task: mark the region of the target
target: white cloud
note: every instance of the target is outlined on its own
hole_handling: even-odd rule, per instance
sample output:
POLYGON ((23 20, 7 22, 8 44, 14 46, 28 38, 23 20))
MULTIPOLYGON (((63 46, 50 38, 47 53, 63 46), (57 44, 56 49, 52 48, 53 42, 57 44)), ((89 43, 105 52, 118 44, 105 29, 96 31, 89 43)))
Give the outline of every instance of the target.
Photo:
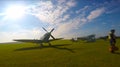
POLYGON ((58 0, 58 3, 61 4, 65 3, 67 0, 58 0))
MULTIPOLYGON (((86 24, 82 21, 82 19, 81 20, 79 16, 74 18, 74 19, 72 19, 64 23, 60 23, 60 24, 58 24, 56 31, 54 32, 55 36, 64 36, 64 37, 66 36, 67 38, 68 36, 70 37, 68 34, 70 33, 71 35, 73 35, 74 33, 70 33, 70 31, 72 31, 78 29, 78 27, 82 26, 83 24, 86 24)), ((72 36, 71 37, 72 37, 72 36)))
POLYGON ((57 25, 57 22, 59 25, 59 23, 67 21, 69 18, 70 20, 70 15, 68 14, 66 15, 62 16, 64 17, 59 18, 55 21, 57 25))
POLYGON ((66 6, 72 7, 76 5, 76 2, 73 0, 69 0, 66 4, 68 5, 66 6))
POLYGON ((90 15, 87 16, 87 19, 90 21, 98 17, 104 13, 105 9, 103 8, 97 8, 97 9, 92 11, 91 13, 90 11, 90 15))
POLYGON ((70 19, 70 15, 66 15, 63 17, 63 21, 67 20, 69 17, 70 19))
POLYGON ((35 16, 41 20, 41 21, 49 23, 57 23, 56 20, 57 22, 60 18, 65 19, 69 17, 67 16, 68 17, 63 17, 64 15, 67 11, 68 10, 72 7, 76 5, 76 3, 72 0, 67 1, 65 0, 61 0, 57 2, 59 3, 56 5, 55 5, 50 1, 40 1, 38 4, 28 8, 30 9, 29 13, 30 12, 29 14, 31 14, 35 16))
POLYGON ((82 19, 81 17, 81 22, 85 23, 89 21, 84 17, 82 19))
POLYGON ((85 11, 90 7, 88 6, 84 6, 83 8, 76 11, 77 14, 81 13, 85 11))

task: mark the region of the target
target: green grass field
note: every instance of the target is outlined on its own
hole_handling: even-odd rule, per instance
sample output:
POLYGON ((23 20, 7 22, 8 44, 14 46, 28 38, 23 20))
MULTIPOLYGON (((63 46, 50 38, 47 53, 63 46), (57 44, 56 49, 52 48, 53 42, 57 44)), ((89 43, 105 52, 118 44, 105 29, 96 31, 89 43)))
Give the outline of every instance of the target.
MULTIPOLYGON (((102 40, 98 40, 95 42, 91 43, 87 43, 83 41, 76 42, 72 42, 68 40, 62 40, 53 42, 52 43, 53 46, 49 47, 48 44, 43 44, 46 45, 42 48, 40 48, 38 44, 25 43, 11 44, 0 44, 0 67, 120 67, 120 50, 119 50, 114 54, 110 53, 108 50, 109 46, 109 42, 107 41, 102 40)), ((120 38, 118 41, 117 39, 117 44, 116 44, 120 49, 120 38)))

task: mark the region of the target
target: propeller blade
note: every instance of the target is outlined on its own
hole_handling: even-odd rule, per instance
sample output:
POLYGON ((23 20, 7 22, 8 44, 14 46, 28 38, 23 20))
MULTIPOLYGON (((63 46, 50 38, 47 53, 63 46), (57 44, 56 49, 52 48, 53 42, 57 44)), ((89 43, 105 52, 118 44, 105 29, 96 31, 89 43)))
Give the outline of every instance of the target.
POLYGON ((49 32, 43 27, 42 26, 43 30, 46 30, 44 31, 49 32))
POLYGON ((50 31, 50 33, 53 32, 54 28, 50 31))
POLYGON ((50 35, 54 40, 55 40, 54 36, 50 35))

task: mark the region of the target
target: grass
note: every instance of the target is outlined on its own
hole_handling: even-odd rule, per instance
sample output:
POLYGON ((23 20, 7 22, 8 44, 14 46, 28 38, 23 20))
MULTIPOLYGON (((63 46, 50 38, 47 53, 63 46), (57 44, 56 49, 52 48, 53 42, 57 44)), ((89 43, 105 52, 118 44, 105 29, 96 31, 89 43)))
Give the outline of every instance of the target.
MULTIPOLYGON (((40 48, 39 44, 24 43, 12 44, 0 44, 0 67, 120 67, 120 50, 119 50, 114 54, 110 53, 108 50, 109 46, 109 42, 107 41, 102 40, 98 40, 95 42, 91 43, 87 43, 83 41, 73 42, 72 42, 68 40, 62 40, 53 42, 52 43, 53 46, 49 47, 48 44, 43 44, 46 45, 42 48, 40 48)), ((116 44, 119 48, 120 46, 120 39, 118 39, 116 44)))

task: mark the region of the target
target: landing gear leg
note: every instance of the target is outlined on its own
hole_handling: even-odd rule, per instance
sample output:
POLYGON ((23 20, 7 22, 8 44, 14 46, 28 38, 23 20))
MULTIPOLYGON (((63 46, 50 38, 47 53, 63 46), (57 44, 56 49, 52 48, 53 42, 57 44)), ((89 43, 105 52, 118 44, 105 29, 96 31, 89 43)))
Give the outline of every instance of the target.
POLYGON ((51 45, 51 43, 47 43, 49 44, 50 47, 51 45))
POLYGON ((40 47, 43 47, 43 44, 41 42, 40 47))

